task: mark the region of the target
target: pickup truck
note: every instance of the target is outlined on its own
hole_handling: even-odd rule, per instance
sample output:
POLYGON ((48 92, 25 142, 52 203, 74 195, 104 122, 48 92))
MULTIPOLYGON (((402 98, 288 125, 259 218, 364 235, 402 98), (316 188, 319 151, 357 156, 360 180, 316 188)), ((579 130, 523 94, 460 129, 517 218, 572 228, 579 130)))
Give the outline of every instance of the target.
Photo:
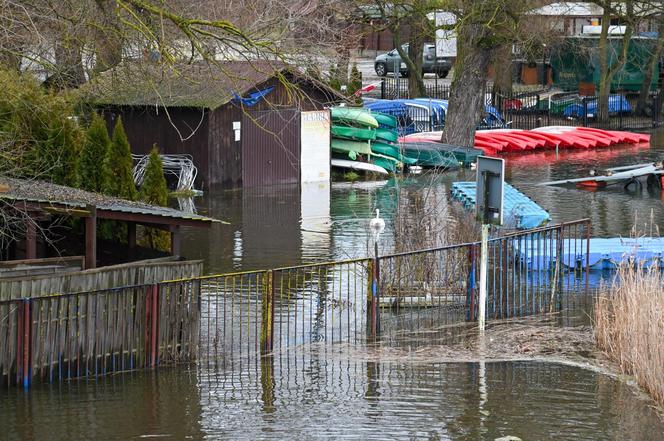
MULTIPOLYGON (((441 57, 436 57, 436 48, 434 43, 425 43, 423 50, 423 74, 428 73, 434 73, 440 78, 446 78, 452 66, 451 60, 441 57)), ((393 49, 387 53, 377 56, 375 60, 374 67, 376 74, 381 77, 386 76, 387 74, 395 72, 395 67, 403 77, 408 77, 409 73, 406 65, 402 60, 397 50, 393 49)), ((402 46, 407 53, 408 49, 408 42, 402 46)))

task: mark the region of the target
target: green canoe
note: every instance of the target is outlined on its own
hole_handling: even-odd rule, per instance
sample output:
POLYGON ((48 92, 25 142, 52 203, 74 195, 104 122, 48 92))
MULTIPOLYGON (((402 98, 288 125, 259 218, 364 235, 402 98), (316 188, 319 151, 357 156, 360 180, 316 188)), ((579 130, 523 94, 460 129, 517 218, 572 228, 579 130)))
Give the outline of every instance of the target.
POLYGON ((403 162, 391 157, 379 154, 373 153, 370 158, 370 162, 374 164, 382 167, 389 171, 394 173, 402 171, 404 166, 403 162))
POLYGON ((331 141, 331 149, 333 152, 344 153, 351 159, 355 160, 358 154, 370 155, 372 152, 370 145, 367 141, 356 141, 341 139, 337 139, 333 138, 331 141))
POLYGON ((415 165, 418 159, 408 157, 401 154, 400 149, 398 145, 382 143, 380 142, 371 142, 371 149, 374 154, 379 154, 394 158, 408 165, 415 165))
POLYGON ((450 152, 436 148, 435 143, 405 143, 403 146, 404 155, 410 158, 414 158, 417 160, 416 165, 429 168, 447 168, 454 169, 459 168, 460 164, 454 155, 450 152))
POLYGON ((396 143, 398 140, 398 136, 397 132, 391 129, 389 129, 379 128, 375 130, 376 132, 376 139, 389 142, 396 143))
POLYGON ((375 117, 368 111, 362 108, 340 107, 335 107, 331 109, 332 122, 340 122, 347 125, 366 127, 378 128, 379 124, 375 117))
POLYGON ((331 127, 331 133, 333 138, 340 138, 344 139, 365 141, 368 140, 376 140, 376 133, 374 129, 353 127, 333 125, 331 127))
POLYGON ((376 119, 379 124, 379 125, 391 128, 397 128, 398 122, 396 118, 394 116, 381 113, 372 113, 371 115, 376 119))

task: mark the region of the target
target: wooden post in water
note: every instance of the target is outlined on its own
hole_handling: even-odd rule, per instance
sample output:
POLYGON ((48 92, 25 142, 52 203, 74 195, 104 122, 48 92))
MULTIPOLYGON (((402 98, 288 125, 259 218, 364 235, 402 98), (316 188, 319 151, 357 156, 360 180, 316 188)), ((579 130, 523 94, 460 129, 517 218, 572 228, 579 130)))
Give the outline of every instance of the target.
POLYGON ((85 218, 85 243, 86 247, 85 256, 85 269, 91 269, 96 268, 97 246, 96 241, 97 243, 96 230, 97 225, 96 208, 94 207, 88 207, 90 214, 89 216, 85 218))
POLYGON ((151 292, 152 298, 151 307, 152 305, 151 322, 151 351, 150 366, 154 368, 158 365, 159 341, 158 337, 159 331, 159 284, 153 284, 151 292))
POLYGON ((269 354, 273 349, 273 339, 274 317, 274 276, 272 270, 268 270, 263 275, 263 285, 262 310, 262 316, 260 344, 262 354, 269 354))

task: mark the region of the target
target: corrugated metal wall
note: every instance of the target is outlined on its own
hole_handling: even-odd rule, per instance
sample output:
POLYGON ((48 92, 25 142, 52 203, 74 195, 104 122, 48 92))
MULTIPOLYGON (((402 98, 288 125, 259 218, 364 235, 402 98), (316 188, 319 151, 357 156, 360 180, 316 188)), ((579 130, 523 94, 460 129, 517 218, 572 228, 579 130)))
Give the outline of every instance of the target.
POLYGON ((244 187, 253 187, 265 185, 284 184, 295 184, 299 182, 300 172, 300 114, 298 109, 281 109, 277 110, 256 111, 243 114, 241 134, 242 142, 242 179, 244 187))

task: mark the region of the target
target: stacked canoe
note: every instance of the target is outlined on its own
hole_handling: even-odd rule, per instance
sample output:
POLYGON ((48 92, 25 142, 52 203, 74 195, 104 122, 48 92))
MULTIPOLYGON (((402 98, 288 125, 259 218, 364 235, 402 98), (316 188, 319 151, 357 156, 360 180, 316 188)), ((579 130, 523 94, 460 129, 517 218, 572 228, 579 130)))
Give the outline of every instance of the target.
POLYGON ((340 161, 354 161, 372 164, 376 167, 367 167, 366 171, 372 171, 382 174, 394 173, 403 169, 403 163, 398 147, 392 149, 390 143, 396 142, 398 137, 395 130, 396 126, 396 118, 386 115, 374 115, 364 109, 347 107, 337 107, 331 109, 332 122, 331 131, 331 145, 333 165, 348 164, 340 161))
POLYGON ((331 133, 332 166, 360 169, 359 163, 371 164, 360 168, 382 174, 391 173, 398 173, 404 170, 404 166, 434 167, 455 168, 459 166, 459 162, 454 155, 443 149, 435 148, 431 145, 401 144, 397 129, 398 121, 394 116, 375 112, 371 112, 361 108, 341 107, 331 108, 332 123, 331 133))
MULTIPOLYGON (((621 144, 636 144, 649 142, 651 135, 620 131, 613 131, 582 127, 554 126, 549 126, 530 130, 504 129, 477 131, 475 135, 475 147, 482 150, 486 155, 494 155, 502 153, 520 152, 551 148, 568 149, 583 149, 605 147, 621 144)), ((412 142, 433 141, 439 140, 442 132, 427 132, 407 135, 406 139, 412 142)))

